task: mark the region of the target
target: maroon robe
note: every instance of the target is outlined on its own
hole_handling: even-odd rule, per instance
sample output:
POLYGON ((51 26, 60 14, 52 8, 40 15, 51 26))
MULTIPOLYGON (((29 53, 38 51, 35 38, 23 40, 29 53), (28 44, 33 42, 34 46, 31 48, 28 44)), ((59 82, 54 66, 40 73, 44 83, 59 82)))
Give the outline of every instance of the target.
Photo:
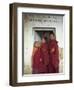
POLYGON ((45 65, 48 65, 49 63, 49 56, 48 47, 47 43, 42 43, 41 46, 41 51, 43 59, 45 65))
POLYGON ((32 72, 33 74, 46 73, 47 71, 46 72, 47 69, 43 62, 43 57, 42 56, 41 49, 39 47, 34 53, 32 60, 32 72))
POLYGON ((48 65, 49 69, 49 73, 58 73, 59 71, 59 54, 58 45, 56 40, 50 40, 48 44, 49 50, 49 67, 48 65))

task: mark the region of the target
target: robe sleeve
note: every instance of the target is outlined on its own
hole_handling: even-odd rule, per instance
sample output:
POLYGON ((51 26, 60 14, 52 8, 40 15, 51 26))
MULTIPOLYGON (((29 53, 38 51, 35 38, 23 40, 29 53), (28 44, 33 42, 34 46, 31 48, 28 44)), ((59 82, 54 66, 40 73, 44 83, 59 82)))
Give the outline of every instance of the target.
POLYGON ((52 42, 50 45, 49 43, 50 48, 49 46, 49 51, 50 55, 49 55, 52 60, 52 63, 55 68, 57 68, 59 65, 59 54, 58 45, 56 41, 52 42))
POLYGON ((41 49, 42 52, 43 62, 46 66, 47 65, 49 64, 49 56, 48 49, 46 44, 45 43, 41 49))
POLYGON ((54 46, 55 50, 52 58, 53 58, 54 62, 53 62, 56 69, 59 65, 59 53, 58 46, 55 42, 54 46))

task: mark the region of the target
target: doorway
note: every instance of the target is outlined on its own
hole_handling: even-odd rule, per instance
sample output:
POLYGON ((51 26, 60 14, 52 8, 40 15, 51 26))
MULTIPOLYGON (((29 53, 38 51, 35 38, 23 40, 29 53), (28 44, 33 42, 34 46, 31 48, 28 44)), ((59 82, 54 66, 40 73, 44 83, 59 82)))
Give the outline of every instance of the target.
POLYGON ((33 28, 34 34, 34 42, 37 41, 41 41, 42 38, 44 34, 45 34, 48 39, 49 39, 49 34, 53 32, 55 35, 56 37, 56 28, 52 27, 54 28, 50 27, 35 27, 33 28))

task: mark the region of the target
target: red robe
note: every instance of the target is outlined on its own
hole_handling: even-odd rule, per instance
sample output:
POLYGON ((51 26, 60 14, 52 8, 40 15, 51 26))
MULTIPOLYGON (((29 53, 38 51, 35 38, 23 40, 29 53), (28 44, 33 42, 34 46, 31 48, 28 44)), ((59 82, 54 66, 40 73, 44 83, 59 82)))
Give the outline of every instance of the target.
POLYGON ((48 44, 46 43, 42 43, 41 46, 41 51, 43 59, 45 65, 48 65, 49 63, 49 55, 48 48, 48 44))
POLYGON ((34 53, 33 57, 32 58, 32 72, 33 74, 46 73, 46 67, 43 62, 43 57, 42 56, 41 49, 39 47, 34 53))
POLYGON ((48 44, 49 50, 49 67, 48 65, 49 69, 49 73, 58 73, 59 71, 59 54, 58 45, 56 40, 50 40, 48 44))

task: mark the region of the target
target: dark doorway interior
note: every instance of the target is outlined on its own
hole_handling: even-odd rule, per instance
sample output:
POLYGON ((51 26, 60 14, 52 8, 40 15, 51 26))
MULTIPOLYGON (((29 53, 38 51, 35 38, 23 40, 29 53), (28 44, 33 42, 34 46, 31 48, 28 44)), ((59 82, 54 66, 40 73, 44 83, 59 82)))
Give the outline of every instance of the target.
POLYGON ((53 32, 52 30, 50 31, 45 31, 47 30, 43 31, 45 30, 41 31, 43 30, 39 31, 41 30, 36 30, 35 33, 34 37, 34 41, 41 41, 41 40, 44 35, 47 37, 47 41, 49 38, 49 34, 53 32))

